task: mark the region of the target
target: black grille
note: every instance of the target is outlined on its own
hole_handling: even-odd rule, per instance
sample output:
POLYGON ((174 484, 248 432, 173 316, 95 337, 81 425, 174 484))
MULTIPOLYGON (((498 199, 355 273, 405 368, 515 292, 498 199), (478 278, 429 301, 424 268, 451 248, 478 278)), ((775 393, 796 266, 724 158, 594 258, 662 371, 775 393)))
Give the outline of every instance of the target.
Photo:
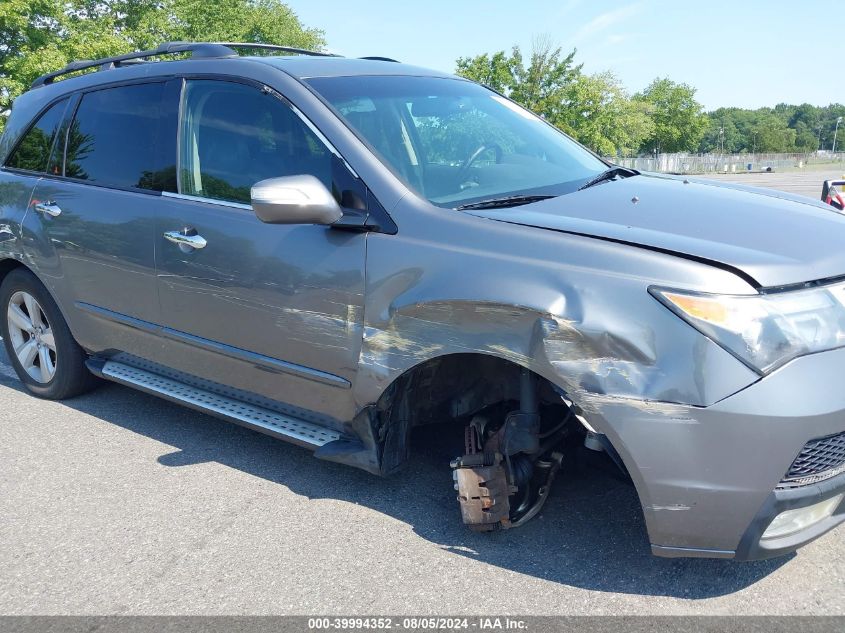
POLYGON ((827 479, 845 471, 845 432, 812 440, 806 443, 778 487, 793 487, 811 484, 827 479))

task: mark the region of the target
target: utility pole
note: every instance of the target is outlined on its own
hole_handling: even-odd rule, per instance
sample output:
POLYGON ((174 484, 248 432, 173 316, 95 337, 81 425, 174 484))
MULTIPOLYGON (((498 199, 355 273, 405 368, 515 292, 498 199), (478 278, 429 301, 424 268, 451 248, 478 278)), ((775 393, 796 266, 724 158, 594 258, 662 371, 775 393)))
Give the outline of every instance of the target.
POLYGON ((835 155, 836 142, 839 124, 843 121, 843 117, 839 116, 836 121, 835 131, 834 136, 832 148, 832 153, 834 153, 835 155))

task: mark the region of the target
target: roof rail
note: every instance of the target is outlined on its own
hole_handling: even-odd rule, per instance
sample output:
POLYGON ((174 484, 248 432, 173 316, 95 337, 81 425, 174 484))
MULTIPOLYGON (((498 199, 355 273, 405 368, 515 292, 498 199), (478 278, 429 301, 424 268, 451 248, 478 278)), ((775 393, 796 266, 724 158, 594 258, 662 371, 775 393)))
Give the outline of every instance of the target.
POLYGON ((337 57, 337 55, 292 47, 280 46, 269 44, 225 42, 166 42, 153 49, 140 51, 94 60, 82 60, 71 62, 61 69, 38 77, 31 85, 31 89, 50 84, 58 77, 71 73, 96 67, 100 70, 108 70, 127 62, 131 63, 141 61, 147 58, 171 54, 190 52, 192 58, 229 58, 239 56, 234 48, 251 48, 281 51, 305 55, 337 57))
POLYGON ((238 48, 272 50, 287 52, 310 56, 329 57, 341 57, 339 54, 324 52, 280 45, 257 43, 221 42, 216 42, 219 44, 233 49, 238 48))
POLYGON ((397 60, 392 58, 381 56, 364 56, 359 58, 363 60, 384 61, 386 62, 401 63, 397 60))
POLYGON ((52 83, 54 79, 63 75, 99 66, 105 69, 113 68, 122 62, 132 60, 138 60, 156 56, 186 52, 191 52, 193 57, 225 57, 236 56, 236 52, 226 47, 213 43, 168 42, 161 45, 154 49, 133 52, 121 55, 94 60, 82 60, 71 62, 61 69, 41 76, 34 81, 30 88, 35 88, 52 83))

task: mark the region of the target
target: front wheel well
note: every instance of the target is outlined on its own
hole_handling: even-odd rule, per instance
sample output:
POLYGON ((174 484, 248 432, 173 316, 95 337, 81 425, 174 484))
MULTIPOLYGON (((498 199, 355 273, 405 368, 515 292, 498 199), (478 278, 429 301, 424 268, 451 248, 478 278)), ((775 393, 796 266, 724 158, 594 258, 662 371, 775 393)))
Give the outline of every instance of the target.
MULTIPOLYGON (((431 359, 406 371, 390 385, 376 404, 380 430, 382 473, 389 473, 399 468, 409 456, 411 430, 416 427, 450 421, 467 420, 477 413, 501 405, 520 402, 520 375, 524 368, 516 363, 496 356, 473 353, 457 353, 431 359)), ((563 402, 559 394, 548 380, 534 374, 537 386, 537 396, 540 404, 561 406, 563 402)))
POLYGON ((450 467, 463 522, 472 530, 481 532, 519 527, 538 515, 549 497, 550 488, 557 474, 575 475, 599 463, 613 470, 617 456, 607 439, 590 429, 574 404, 548 380, 527 368, 503 358, 471 353, 463 353, 434 358, 406 372, 395 381, 369 413, 381 474, 388 474, 398 469, 410 455, 412 430, 423 425, 441 425, 413 437, 427 453, 433 448, 437 458, 450 467))

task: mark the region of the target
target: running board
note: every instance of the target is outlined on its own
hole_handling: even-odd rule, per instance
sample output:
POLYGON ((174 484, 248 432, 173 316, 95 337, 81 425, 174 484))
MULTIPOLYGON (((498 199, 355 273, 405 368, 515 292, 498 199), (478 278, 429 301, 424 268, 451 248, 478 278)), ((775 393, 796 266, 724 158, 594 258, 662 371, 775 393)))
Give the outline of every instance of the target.
POLYGON ((281 413, 225 396, 139 368, 113 361, 93 364, 89 362, 89 368, 102 378, 149 393, 200 411, 288 441, 313 450, 344 437, 337 431, 281 413))

